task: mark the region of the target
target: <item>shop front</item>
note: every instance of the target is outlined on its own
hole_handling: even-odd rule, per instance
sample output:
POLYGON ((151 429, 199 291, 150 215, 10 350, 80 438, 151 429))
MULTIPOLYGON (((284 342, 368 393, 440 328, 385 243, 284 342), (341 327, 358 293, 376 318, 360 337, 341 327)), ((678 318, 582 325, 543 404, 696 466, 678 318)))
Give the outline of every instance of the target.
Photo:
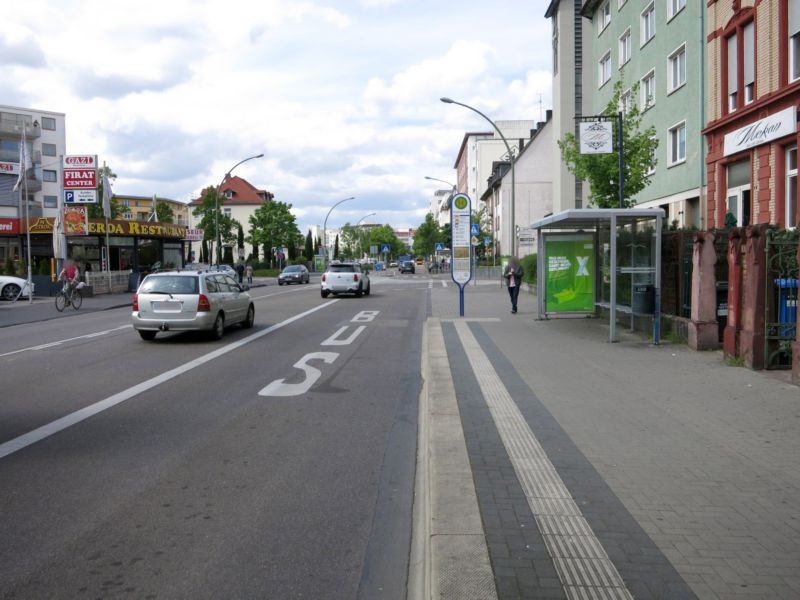
MULTIPOLYGON (((151 271, 155 263, 160 263, 163 268, 178 268, 184 265, 185 252, 184 239, 187 227, 166 223, 113 220, 107 221, 90 219, 88 223, 88 235, 66 235, 66 257, 75 260, 83 271, 103 271, 108 247, 108 269, 112 271, 129 271, 144 273, 151 271)), ((0 246, 5 247, 9 256, 16 260, 26 260, 28 232, 30 236, 31 261, 34 272, 42 273, 41 262, 49 263, 54 256, 53 247, 53 218, 40 217, 31 220, 29 230, 25 230, 24 219, 3 219, 0 223, 0 246)))
POLYGON ((767 111, 743 111, 711 126, 705 132, 709 141, 708 168, 708 223, 717 228, 765 223, 791 229, 798 225, 797 170, 797 149, 798 145, 797 114, 800 104, 797 93, 771 104, 767 111))

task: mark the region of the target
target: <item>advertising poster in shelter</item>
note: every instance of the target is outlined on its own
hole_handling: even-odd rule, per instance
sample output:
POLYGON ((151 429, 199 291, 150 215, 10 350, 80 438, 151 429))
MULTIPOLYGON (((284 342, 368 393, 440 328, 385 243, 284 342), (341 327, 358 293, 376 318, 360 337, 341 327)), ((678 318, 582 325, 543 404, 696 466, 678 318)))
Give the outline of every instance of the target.
POLYGON ((550 235, 545 238, 546 298, 546 312, 551 313, 577 313, 594 311, 595 276, 595 244, 593 236, 584 234, 566 234, 562 235, 550 235))

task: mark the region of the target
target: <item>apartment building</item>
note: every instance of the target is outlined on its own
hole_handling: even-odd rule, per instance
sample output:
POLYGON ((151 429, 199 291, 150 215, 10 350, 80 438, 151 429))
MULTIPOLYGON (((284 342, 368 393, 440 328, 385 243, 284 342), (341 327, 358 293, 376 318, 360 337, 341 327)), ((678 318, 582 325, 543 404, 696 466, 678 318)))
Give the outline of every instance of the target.
POLYGON ((115 193, 114 198, 119 204, 122 210, 119 218, 131 221, 152 221, 156 220, 154 215, 156 210, 156 203, 166 203, 172 211, 173 215, 173 223, 177 225, 189 226, 190 222, 189 213, 189 207, 186 203, 154 195, 150 197, 126 195, 115 193))
MULTIPOLYGON (((237 176, 227 176, 219 187, 219 192, 225 199, 221 208, 222 214, 239 222, 242 226, 245 236, 247 236, 250 229, 249 219, 261 205, 274 199, 274 194, 266 190, 256 188, 244 179, 237 176)), ((191 214, 196 207, 202 204, 202 198, 198 198, 189 203, 188 208, 192 227, 197 227, 199 222, 198 218, 191 214)), ((244 259, 254 252, 252 245, 245 242, 244 259)), ((263 249, 259 247, 259 257, 263 258, 263 249)), ((234 259, 238 258, 234 251, 234 259)))
POLYGON ((552 86, 553 103, 552 132, 553 137, 551 162, 553 177, 552 195, 554 212, 584 207, 588 185, 577 179, 567 170, 555 141, 563 139, 568 132, 577 135, 576 117, 582 116, 590 89, 592 70, 584 68, 584 52, 588 51, 591 43, 591 28, 580 14, 582 0, 552 0, 544 16, 551 20, 553 73, 552 86))
POLYGON ((584 55, 584 66, 592 72, 591 101, 584 103, 585 115, 600 114, 612 99, 615 82, 623 81, 623 94, 618 107, 624 112, 636 102, 643 114, 642 129, 654 126, 658 143, 650 185, 636 195, 635 202, 638 208, 659 207, 665 209, 668 222, 684 227, 705 228, 705 148, 702 132, 705 121, 706 78, 705 73, 705 3, 682 0, 584 0, 580 14, 590 20, 590 43, 584 55))
POLYGON ((797 227, 798 221, 797 162, 797 114, 800 109, 800 0, 741 0, 734 2, 710 0, 707 7, 708 15, 709 96, 708 103, 709 121, 705 130, 709 149, 706 158, 708 173, 708 219, 710 226, 722 227, 728 221, 740 226, 758 223, 769 223, 789 228, 797 227))
POLYGON ((6 258, 19 259, 22 255, 21 238, 24 234, 20 219, 25 215, 25 207, 21 200, 27 203, 28 217, 55 216, 60 190, 61 169, 59 157, 66 154, 65 117, 63 113, 10 106, 0 105, 0 261, 4 262, 6 258), (34 167, 27 172, 27 186, 19 191, 12 191, 20 174, 20 145, 24 131, 28 154, 34 167), (27 198, 20 197, 27 190, 27 198))

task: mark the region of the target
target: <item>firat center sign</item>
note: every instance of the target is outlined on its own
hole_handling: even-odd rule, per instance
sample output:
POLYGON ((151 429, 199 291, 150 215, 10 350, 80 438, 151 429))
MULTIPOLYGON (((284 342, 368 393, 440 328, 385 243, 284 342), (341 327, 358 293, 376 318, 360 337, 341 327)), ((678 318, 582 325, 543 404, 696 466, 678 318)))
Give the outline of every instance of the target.
POLYGON ((62 169, 63 171, 63 190, 89 190, 97 188, 97 155, 69 155, 63 157, 62 169))

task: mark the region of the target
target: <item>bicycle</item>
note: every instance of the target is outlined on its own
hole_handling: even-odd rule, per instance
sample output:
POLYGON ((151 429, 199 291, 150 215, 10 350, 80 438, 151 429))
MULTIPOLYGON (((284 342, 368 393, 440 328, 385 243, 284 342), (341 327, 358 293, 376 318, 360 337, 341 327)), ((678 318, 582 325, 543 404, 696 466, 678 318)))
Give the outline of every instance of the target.
POLYGON ((63 289, 63 288, 56 293, 55 302, 56 309, 60 312, 64 310, 66 306, 72 306, 74 310, 78 310, 82 304, 82 295, 80 290, 75 286, 71 286, 69 293, 63 289))

